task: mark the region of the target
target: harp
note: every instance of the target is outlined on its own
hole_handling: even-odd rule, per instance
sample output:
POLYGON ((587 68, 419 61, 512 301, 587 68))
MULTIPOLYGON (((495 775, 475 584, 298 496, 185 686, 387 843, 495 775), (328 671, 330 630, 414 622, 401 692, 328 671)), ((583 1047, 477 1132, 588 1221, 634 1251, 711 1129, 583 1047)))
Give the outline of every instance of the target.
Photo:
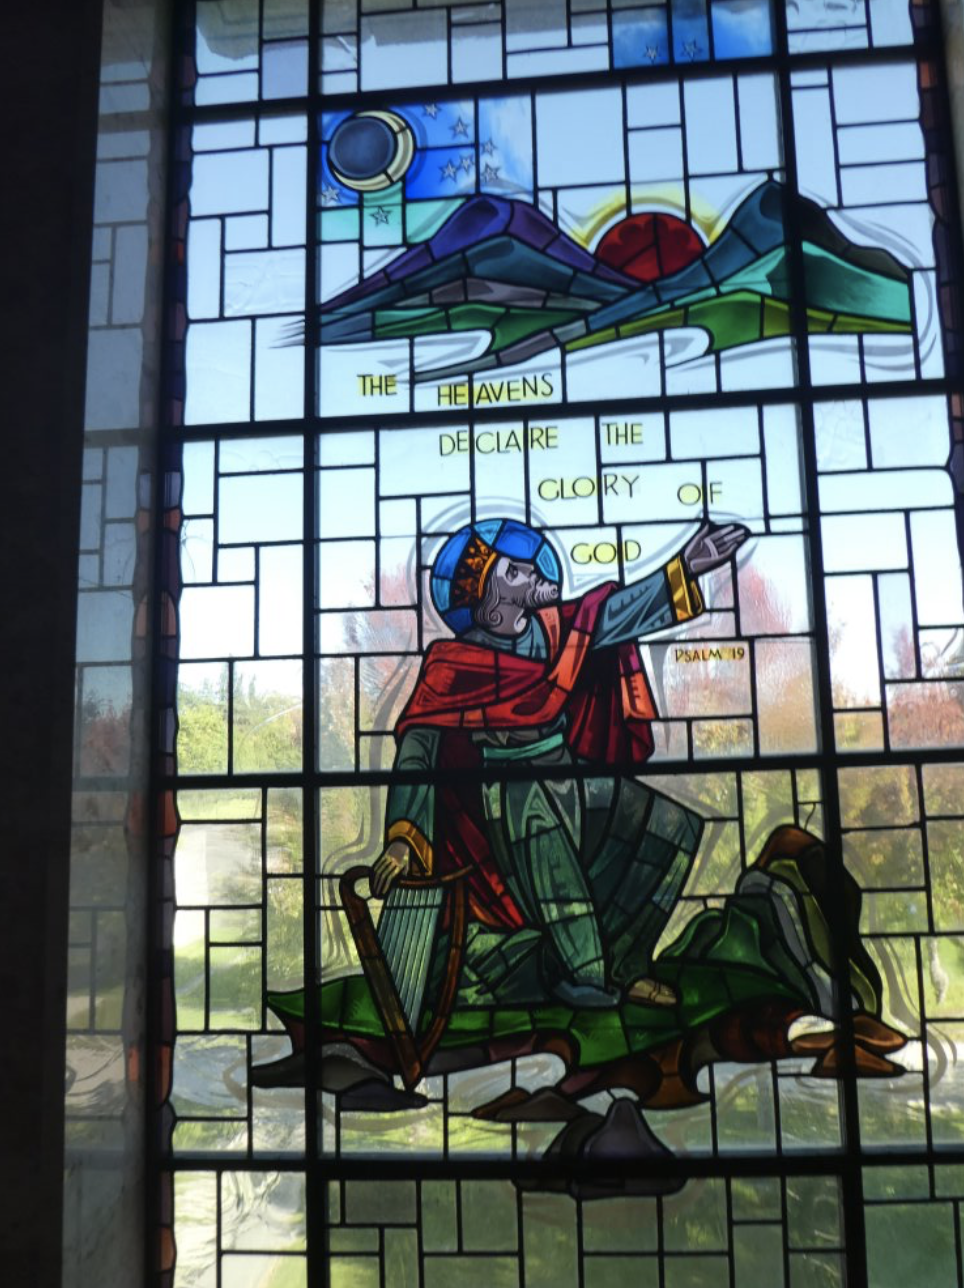
POLYGON ((390 889, 376 927, 367 900, 357 893, 356 883, 371 876, 367 866, 354 866, 341 877, 339 891, 363 970, 388 1036, 391 1040, 404 1084, 409 1090, 419 1081, 444 1032, 456 994, 466 934, 466 893, 463 881, 469 870, 465 868, 438 879, 399 878, 390 889), (424 1035, 421 1031, 434 944, 444 928, 451 932, 439 997, 432 999, 431 1020, 424 1035))

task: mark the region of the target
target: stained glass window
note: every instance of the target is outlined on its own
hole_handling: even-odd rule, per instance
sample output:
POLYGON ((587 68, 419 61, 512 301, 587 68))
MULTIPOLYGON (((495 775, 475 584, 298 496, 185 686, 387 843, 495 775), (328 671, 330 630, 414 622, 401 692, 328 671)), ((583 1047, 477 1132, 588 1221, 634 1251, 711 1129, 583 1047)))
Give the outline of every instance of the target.
POLYGON ((445 3, 201 0, 185 6, 170 250, 165 517, 160 558, 156 1009, 159 1266, 167 1284, 498 1285, 899 1285, 960 1279, 964 777, 964 622, 960 551, 962 404, 957 223, 937 9, 916 0, 714 0, 445 3))

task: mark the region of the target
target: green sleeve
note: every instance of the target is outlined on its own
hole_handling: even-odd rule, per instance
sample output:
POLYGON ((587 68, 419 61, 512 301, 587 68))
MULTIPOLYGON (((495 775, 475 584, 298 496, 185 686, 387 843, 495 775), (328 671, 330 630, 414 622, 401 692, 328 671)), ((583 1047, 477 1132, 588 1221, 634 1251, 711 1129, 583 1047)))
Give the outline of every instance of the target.
POLYGON ((394 765, 394 770, 409 773, 423 772, 427 781, 419 783, 395 783, 390 786, 385 818, 386 844, 402 838, 407 842, 427 874, 433 871, 434 792, 433 773, 437 760, 441 734, 440 730, 416 725, 405 732, 397 750, 394 765))

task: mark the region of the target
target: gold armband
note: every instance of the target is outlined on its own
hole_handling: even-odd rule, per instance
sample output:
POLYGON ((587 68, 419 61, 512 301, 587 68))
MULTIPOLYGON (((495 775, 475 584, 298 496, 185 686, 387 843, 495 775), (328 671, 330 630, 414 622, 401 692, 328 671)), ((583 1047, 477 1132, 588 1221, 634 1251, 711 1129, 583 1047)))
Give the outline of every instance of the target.
POLYGON ((704 602, 696 581, 687 574, 683 562, 682 556, 677 556, 668 563, 665 570, 670 589, 675 619, 678 622, 685 622, 701 614, 704 610, 704 602))

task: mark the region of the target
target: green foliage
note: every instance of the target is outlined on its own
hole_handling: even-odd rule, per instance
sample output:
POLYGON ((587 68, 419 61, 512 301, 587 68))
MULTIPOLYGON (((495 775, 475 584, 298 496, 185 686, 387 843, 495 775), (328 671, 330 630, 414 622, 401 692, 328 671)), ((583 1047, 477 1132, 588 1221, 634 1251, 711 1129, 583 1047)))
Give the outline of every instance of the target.
MULTIPOLYGON (((301 695, 267 689, 260 692, 256 676, 244 676, 240 671, 235 673, 233 697, 233 768, 235 772, 276 772, 301 768, 302 726, 301 695)), ((228 767, 228 709, 227 668, 216 681, 206 678, 198 688, 180 687, 178 695, 178 768, 180 773, 224 773, 228 767)))
POLYGON ((182 689, 179 694, 178 713, 178 734, 177 745, 179 770, 183 773, 214 773, 225 772, 227 768, 227 731, 226 706, 219 697, 210 691, 213 686, 207 686, 200 692, 182 689))
POLYGON ((301 694, 270 692, 258 693, 255 679, 251 679, 246 685, 236 680, 234 699, 234 771, 239 772, 274 771, 300 769, 302 756, 302 711, 301 694))

